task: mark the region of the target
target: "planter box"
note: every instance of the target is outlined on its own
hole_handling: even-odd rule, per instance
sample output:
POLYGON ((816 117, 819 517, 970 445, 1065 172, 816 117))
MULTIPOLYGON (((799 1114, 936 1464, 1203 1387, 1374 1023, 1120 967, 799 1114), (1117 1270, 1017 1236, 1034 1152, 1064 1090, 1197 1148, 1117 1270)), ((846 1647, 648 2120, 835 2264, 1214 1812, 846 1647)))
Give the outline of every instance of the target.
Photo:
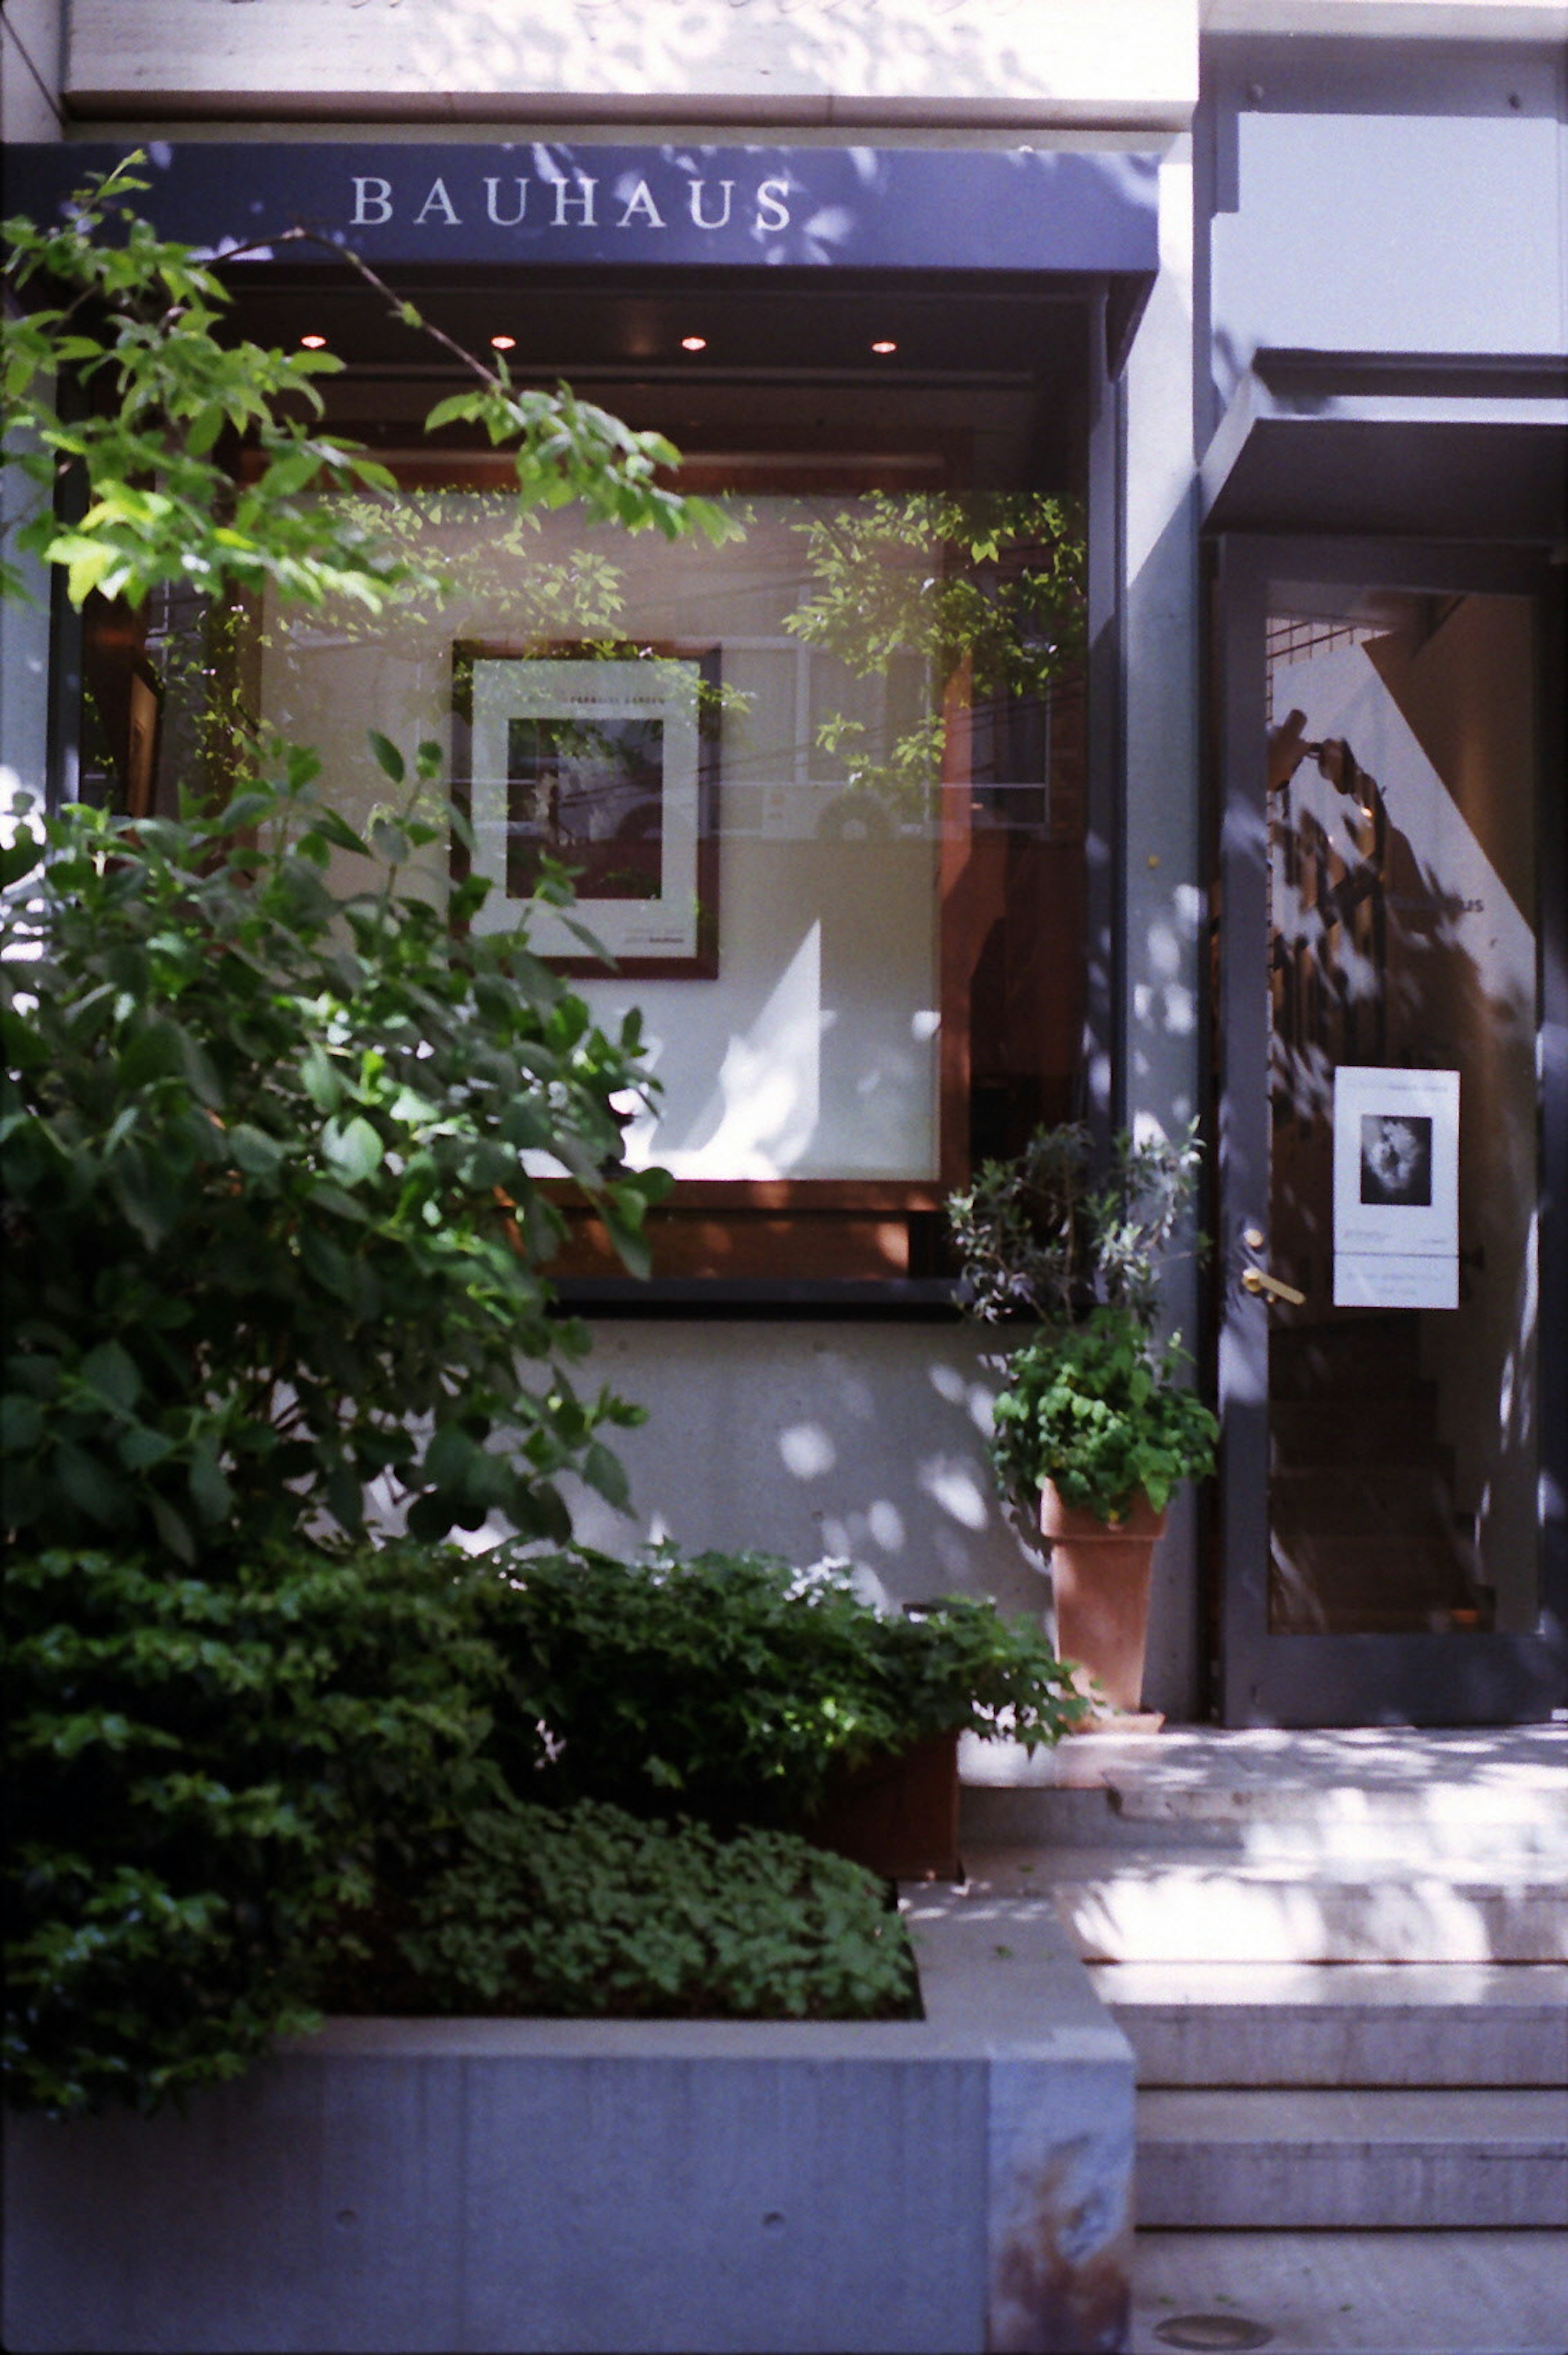
POLYGON ((962 1876, 958 1848, 959 1801, 958 1735, 955 1731, 923 1738, 900 1752, 875 1756, 836 1776, 821 1812, 804 1827, 807 1837, 891 1880, 959 1880, 962 1876))
POLYGON ((1019 1918, 954 1890, 911 1892, 927 2019, 880 2024, 343 2019, 284 2049, 244 2082, 197 2097, 187 2117, 6 2120, 5 2346, 19 2355, 58 2350, 291 2350, 512 2355, 512 2350, 866 2355, 1121 2349, 1127 2323, 1133 2119, 1133 2059, 1045 1906, 1019 1918))

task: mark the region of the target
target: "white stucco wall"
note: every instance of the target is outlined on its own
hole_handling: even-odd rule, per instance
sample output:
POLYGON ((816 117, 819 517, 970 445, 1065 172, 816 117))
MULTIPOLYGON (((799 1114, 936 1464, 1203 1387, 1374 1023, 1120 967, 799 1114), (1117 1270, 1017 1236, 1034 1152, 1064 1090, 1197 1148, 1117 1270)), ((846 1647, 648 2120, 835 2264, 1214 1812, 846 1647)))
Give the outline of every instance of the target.
POLYGON ((650 1410, 646 1424, 613 1439, 632 1479, 634 1515, 621 1517, 591 1495, 574 1497, 580 1536, 611 1552, 627 1553, 646 1537, 669 1536, 685 1547, 758 1548, 803 1563, 831 1556, 853 1560, 891 1603, 919 1601, 951 1592, 992 1593, 1008 1609, 1042 1613, 1050 1596, 1036 1554, 1001 1504, 988 1466, 987 1445, 997 1368, 994 1338, 973 1327, 829 1320, 712 1322, 637 1318, 595 1323, 592 1374, 650 1410))
POLYGON ((184 110, 473 118, 476 112, 550 120, 587 111, 599 118, 710 120, 716 111, 740 122, 1031 122, 1177 126, 1189 116, 1197 91, 1197 0, 72 0, 69 86, 78 111, 109 114, 178 101, 184 110))
MULTIPOLYGON (((1190 139, 1174 141, 1159 171, 1160 270, 1130 356, 1125 376, 1126 476, 1124 568, 1125 815, 1124 823, 1125 993, 1121 1014, 1122 1117, 1136 1130, 1175 1135, 1200 1110, 1203 892, 1199 805, 1200 598, 1192 398, 1194 176, 1190 139)), ((1170 1526, 1157 1560, 1145 1687, 1148 1703, 1176 1715, 1190 1710, 1200 1681, 1194 1497, 1186 1488, 1173 1501, 1170 1526)), ((1164 1285, 1163 1322, 1191 1348, 1197 1339, 1200 1277, 1194 1259, 1177 1258, 1164 1285)))
POLYGON ((1568 342, 1568 254, 1563 181, 1564 126, 1545 113, 1468 119, 1449 115, 1275 113, 1243 112, 1236 123, 1238 209, 1217 216, 1212 231, 1212 298, 1217 381, 1227 397, 1259 347, 1440 353, 1552 353, 1568 342))

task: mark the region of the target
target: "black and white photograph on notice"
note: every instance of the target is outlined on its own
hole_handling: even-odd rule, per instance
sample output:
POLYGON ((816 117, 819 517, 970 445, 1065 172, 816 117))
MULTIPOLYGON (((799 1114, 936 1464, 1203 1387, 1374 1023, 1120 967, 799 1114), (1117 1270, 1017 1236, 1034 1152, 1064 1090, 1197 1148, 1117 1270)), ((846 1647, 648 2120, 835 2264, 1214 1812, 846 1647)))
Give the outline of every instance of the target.
MULTIPOLYGON (((716 649, 606 646, 588 642, 534 649, 460 641, 453 649, 454 791, 474 831, 473 849, 454 844, 453 871, 486 877, 493 890, 475 922, 486 931, 509 927, 538 890, 549 863, 571 871, 577 897, 571 915, 627 977, 707 978, 717 973, 719 866, 716 818, 719 682, 716 649)), ((607 970, 563 916, 536 901, 528 919, 534 951, 567 973, 588 975, 607 970)))
POLYGON ((1338 1305, 1443 1307, 1457 1305, 1459 1074, 1456 1071, 1344 1065, 1334 1073, 1334 1299, 1338 1305))
POLYGON ((1432 1201, 1432 1118, 1426 1115, 1377 1114, 1361 1115, 1360 1201, 1364 1203, 1427 1208, 1432 1201))

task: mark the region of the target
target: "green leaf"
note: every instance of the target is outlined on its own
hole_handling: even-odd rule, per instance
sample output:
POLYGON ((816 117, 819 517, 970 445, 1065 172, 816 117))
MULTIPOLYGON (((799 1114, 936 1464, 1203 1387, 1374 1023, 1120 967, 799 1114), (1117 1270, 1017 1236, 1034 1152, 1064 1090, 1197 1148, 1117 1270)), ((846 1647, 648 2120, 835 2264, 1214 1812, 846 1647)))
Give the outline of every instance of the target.
POLYGON ((115 1526, 123 1520, 130 1497, 125 1487, 95 1458, 72 1443, 62 1443, 54 1453, 54 1475, 70 1502, 94 1521, 105 1526, 115 1526))
POLYGON ((373 1125, 360 1114, 341 1124, 330 1119, 323 1130, 323 1151, 347 1185, 353 1186, 370 1177, 382 1163, 384 1149, 381 1138, 373 1125))
POLYGON ((36 1444, 44 1429, 44 1417, 41 1404, 35 1399, 20 1393, 7 1392, 0 1401, 0 1447, 6 1453, 19 1454, 30 1449, 36 1444))
POLYGON ((333 1113, 343 1099, 344 1081, 318 1042, 312 1041, 301 1063, 300 1078, 307 1094, 319 1111, 333 1113))
POLYGON ((219 1464, 216 1442, 204 1434, 193 1448, 188 1475, 188 1486, 192 1499, 201 1518, 210 1523, 222 1522, 229 1511, 233 1499, 231 1487, 219 1464))
POLYGON ((629 1511, 630 1495, 626 1474, 618 1458, 600 1442, 592 1442, 585 1453, 581 1467, 583 1479, 618 1511, 629 1511))
POLYGON ((284 1147, 277 1139, 250 1124, 241 1122, 228 1130, 226 1136, 236 1165, 248 1176, 268 1177, 276 1173, 284 1157, 284 1147))
POLYGON ((176 1558, 188 1565, 194 1564, 197 1555, 195 1540, 188 1524, 181 1514, 163 1498, 155 1494, 148 1497, 149 1508, 155 1525, 163 1542, 176 1558))
POLYGON ((35 870, 44 855, 44 844, 28 830, 23 829, 11 843, 0 846, 0 887, 8 888, 35 870))
POLYGON ((91 1351, 81 1363, 79 1379, 84 1385, 96 1391, 116 1408, 128 1412, 135 1403, 143 1390, 142 1379, 133 1359, 121 1344, 111 1339, 91 1351))
POLYGON ((373 730, 368 732, 368 740, 378 764, 393 783, 400 784, 405 781, 406 766, 401 753, 384 734, 373 730))
POLYGON ((368 847, 365 840, 336 811, 324 805, 314 814, 312 830, 337 848, 364 855, 368 847))
POLYGON ((467 1475, 471 1462, 477 1451, 476 1442, 465 1429, 454 1423, 438 1426, 426 1451, 423 1466, 423 1477, 443 1491, 460 1489, 467 1475))

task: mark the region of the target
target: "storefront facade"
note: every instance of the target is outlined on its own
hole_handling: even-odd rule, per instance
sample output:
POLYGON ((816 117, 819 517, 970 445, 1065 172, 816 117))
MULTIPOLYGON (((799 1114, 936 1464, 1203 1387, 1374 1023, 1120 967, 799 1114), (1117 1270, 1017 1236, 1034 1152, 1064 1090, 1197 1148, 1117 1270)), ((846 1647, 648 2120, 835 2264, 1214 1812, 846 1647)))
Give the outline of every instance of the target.
MULTIPOLYGON (((201 243, 272 241, 233 272, 241 323, 268 343, 324 333, 347 363, 336 411, 393 466, 409 531, 449 563, 453 602, 375 633, 255 617, 250 687, 265 719, 322 748, 350 806, 375 794, 363 729, 446 744, 501 896, 528 889, 518 811, 580 807, 588 914, 622 969, 581 985, 605 1010, 643 1007, 664 1095, 629 1146, 677 1177, 651 1287, 619 1281, 584 1231, 570 1265, 605 1377, 652 1411, 626 1444, 637 1527, 585 1500, 582 1533, 619 1549, 652 1527, 687 1543, 850 1555, 898 1602, 963 1587, 1039 1610, 1041 1574, 988 1476, 987 1338, 953 1320, 939 1239, 943 1193, 1044 1118, 1206 1131, 1214 1263, 1173 1269, 1167 1316, 1193 1342, 1227 1433, 1215 1496, 1184 1500, 1163 1549, 1145 1701, 1173 1715, 1266 1722, 1490 1721, 1564 1706, 1568 1116, 1561 635, 1568 435, 1568 153, 1560 8, 1231 5, 1205 30, 1181 1, 1007 7, 357 7, 333 0, 83 0, 7 20, 8 206, 55 200, 80 166, 146 146, 153 218, 201 243), (459 339, 668 434, 746 535, 722 547, 617 543, 560 517, 512 534, 481 453, 421 444, 416 425, 441 388, 332 247, 342 239, 459 339), (948 557, 961 509, 985 623, 955 619, 948 557)), ((121 719, 95 737, 72 718, 105 648, 8 619, 5 761, 20 785, 157 797, 159 761, 138 761, 131 676, 95 698, 121 719)), ((179 742, 178 612, 136 650, 168 768, 179 742)))

